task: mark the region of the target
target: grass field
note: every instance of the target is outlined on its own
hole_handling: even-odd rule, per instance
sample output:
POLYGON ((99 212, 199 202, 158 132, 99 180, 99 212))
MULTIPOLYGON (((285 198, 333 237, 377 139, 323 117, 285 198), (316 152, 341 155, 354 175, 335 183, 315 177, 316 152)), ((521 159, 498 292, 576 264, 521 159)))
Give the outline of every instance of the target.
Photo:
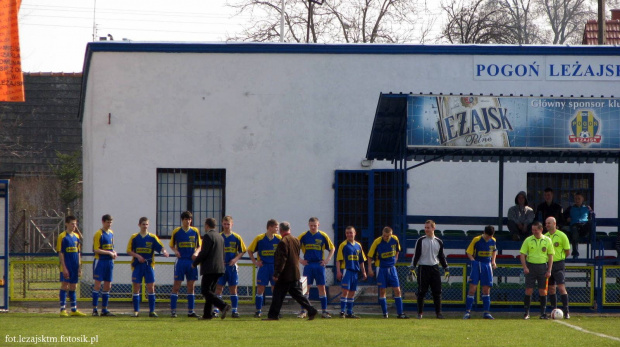
POLYGON ((349 320, 334 318, 329 320, 318 318, 313 321, 300 320, 291 315, 287 315, 279 321, 261 321, 248 316, 237 319, 202 321, 181 316, 175 319, 163 316, 156 318, 141 317, 135 318, 125 315, 114 317, 75 317, 61 318, 53 314, 2 313, 0 317, 0 346, 21 345, 33 345, 34 343, 14 343, 21 337, 34 337, 57 338, 58 342, 38 342, 37 345, 49 346, 86 345, 93 339, 93 345, 108 346, 291 346, 299 345, 352 346, 461 346, 620 346, 619 317, 577 316, 561 322, 592 332, 580 331, 552 320, 546 321, 535 319, 524 321, 515 315, 502 317, 501 313, 494 322, 476 318, 465 321, 453 314, 443 321, 432 318, 401 320, 391 318, 386 320, 378 316, 364 316, 358 320, 349 320), (60 342, 61 336, 86 337, 87 342, 60 342), (591 333, 605 334, 612 338, 601 337, 591 333))

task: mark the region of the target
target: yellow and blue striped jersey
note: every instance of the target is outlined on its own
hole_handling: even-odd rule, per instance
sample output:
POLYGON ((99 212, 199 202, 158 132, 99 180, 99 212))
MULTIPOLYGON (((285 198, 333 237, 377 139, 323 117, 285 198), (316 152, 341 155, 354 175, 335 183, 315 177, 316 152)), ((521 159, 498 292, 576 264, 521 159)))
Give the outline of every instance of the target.
MULTIPOLYGON (((155 251, 159 253, 163 251, 164 247, 162 243, 159 238, 155 235, 147 232, 147 233, 144 237, 139 233, 134 233, 130 238, 127 247, 127 253, 132 252, 136 253, 143 257, 150 266, 154 268, 155 263, 154 254, 155 251)), ((135 267, 139 262, 134 256, 132 263, 132 267, 135 267)))
POLYGON ((235 232, 231 232, 231 234, 227 236, 222 232, 220 232, 224 240, 224 260, 226 264, 240 253, 244 253, 246 251, 246 247, 240 235, 236 234, 235 232))
POLYGON ((263 261, 263 263, 272 264, 274 263, 274 256, 275 250, 282 237, 278 234, 274 234, 274 237, 270 240, 266 232, 257 236, 253 241, 248 248, 248 252, 257 252, 257 259, 263 261))
POLYGON ((356 241, 350 242, 346 240, 339 245, 337 256, 337 261, 340 261, 340 268, 353 271, 360 271, 360 262, 363 262, 367 260, 362 249, 361 244, 356 241))
POLYGON ((310 262, 320 262, 324 257, 324 250, 330 250, 334 249, 334 246, 328 235, 324 232, 320 230, 313 234, 308 230, 301 234, 298 238, 301 244, 301 249, 304 254, 304 259, 310 262))
POLYGON ((478 236, 474 237, 467 249, 466 253, 473 256, 474 260, 478 261, 482 263, 491 263, 493 253, 497 252, 497 248, 496 239, 493 237, 486 242, 482 235, 478 236))
POLYGON ((397 254, 401 251, 401 247, 398 239, 395 235, 391 235, 389 241, 384 241, 382 237, 375 239, 369 250, 368 254, 368 258, 375 259, 375 266, 385 268, 395 266, 397 259, 396 260, 397 254))
MULTIPOLYGON (((63 231, 58 237, 57 241, 56 250, 57 253, 63 253, 65 261, 65 266, 68 268, 75 268, 79 266, 80 260, 80 243, 79 236, 75 233, 67 233, 67 231, 63 231)), ((60 268, 62 271, 62 264, 60 264, 60 268)))
POLYGON ((201 245, 200 231, 195 227, 190 226, 189 230, 185 230, 180 227, 178 227, 173 230, 170 242, 170 248, 176 248, 180 254, 182 259, 191 259, 194 253, 201 245))
MULTIPOLYGON (((110 228, 106 231, 100 229, 95 233, 93 245, 93 250, 101 249, 102 250, 110 251, 114 250, 114 241, 113 232, 110 228)), ((106 260, 112 260, 113 258, 109 255, 95 253, 95 259, 106 260)))

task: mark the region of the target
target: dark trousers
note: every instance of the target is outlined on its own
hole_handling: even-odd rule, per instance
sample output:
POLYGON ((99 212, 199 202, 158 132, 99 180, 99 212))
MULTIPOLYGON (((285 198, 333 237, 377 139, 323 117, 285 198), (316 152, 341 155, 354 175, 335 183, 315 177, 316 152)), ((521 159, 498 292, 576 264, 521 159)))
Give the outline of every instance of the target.
POLYGON ((223 274, 206 274, 202 276, 201 285, 201 292, 205 299, 205 303, 203 317, 206 318, 211 318, 212 314, 213 306, 217 307, 218 309, 222 310, 226 307, 226 303, 215 295, 215 292, 217 281, 223 274))
POLYGON ((592 228, 591 224, 589 221, 586 223, 577 223, 570 225, 569 229, 570 231, 570 237, 572 245, 572 255, 577 255, 579 254, 578 250, 578 246, 580 237, 587 237, 587 243, 589 243, 591 238, 592 228))
POLYGON ((418 312, 419 314, 423 313, 424 299, 430 286, 436 313, 437 314, 441 313, 441 293, 442 291, 441 276, 438 265, 432 266, 420 265, 418 269, 418 295, 417 300, 418 312))
POLYGON ((274 319, 278 319, 279 314, 285 297, 287 293, 305 309, 307 310, 309 315, 314 315, 317 311, 310 303, 307 298, 303 295, 301 286, 299 281, 285 282, 277 281, 273 288, 272 300, 268 314, 268 318, 274 319))
POLYGON ((531 230, 531 224, 528 224, 526 233, 524 232, 518 227, 517 223, 511 220, 508 220, 507 225, 508 228, 513 238, 513 241, 522 240, 523 240, 529 236, 532 235, 531 230))

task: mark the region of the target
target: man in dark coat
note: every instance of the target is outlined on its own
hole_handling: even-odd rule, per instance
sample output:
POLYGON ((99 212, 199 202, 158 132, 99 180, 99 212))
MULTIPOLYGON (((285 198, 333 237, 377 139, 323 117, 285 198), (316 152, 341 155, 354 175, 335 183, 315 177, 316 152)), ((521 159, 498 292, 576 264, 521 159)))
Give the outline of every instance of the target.
POLYGON ((218 279, 223 275, 225 270, 224 261, 224 241, 220 234, 215 230, 216 222, 214 218, 207 218, 205 221, 205 228, 206 232, 202 239, 202 248, 192 265, 194 268, 200 263, 200 272, 202 276, 201 287, 203 295, 205 299, 204 314, 202 318, 208 320, 213 318, 212 314, 213 306, 217 307, 221 312, 221 319, 224 319, 231 308, 231 305, 227 304, 215 295, 216 284, 218 279))
POLYGON ((308 320, 313 320, 318 312, 309 302, 307 298, 303 295, 300 281, 299 260, 300 248, 301 248, 299 240, 291 235, 290 227, 290 223, 286 222, 282 222, 279 226, 279 231, 283 239, 279 242, 274 255, 274 273, 273 277, 276 282, 273 291, 272 300, 268 315, 265 320, 278 320, 283 301, 287 293, 305 309, 308 311, 308 320))

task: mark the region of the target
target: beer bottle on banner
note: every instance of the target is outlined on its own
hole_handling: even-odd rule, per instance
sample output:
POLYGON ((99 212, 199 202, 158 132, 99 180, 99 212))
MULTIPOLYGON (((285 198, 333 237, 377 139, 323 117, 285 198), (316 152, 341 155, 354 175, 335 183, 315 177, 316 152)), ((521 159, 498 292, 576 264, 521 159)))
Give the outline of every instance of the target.
POLYGON ((495 97, 457 96, 437 97, 438 115, 437 126, 441 145, 446 146, 469 147, 510 147, 508 132, 513 130, 508 117, 508 110, 501 107, 499 98, 495 97))

